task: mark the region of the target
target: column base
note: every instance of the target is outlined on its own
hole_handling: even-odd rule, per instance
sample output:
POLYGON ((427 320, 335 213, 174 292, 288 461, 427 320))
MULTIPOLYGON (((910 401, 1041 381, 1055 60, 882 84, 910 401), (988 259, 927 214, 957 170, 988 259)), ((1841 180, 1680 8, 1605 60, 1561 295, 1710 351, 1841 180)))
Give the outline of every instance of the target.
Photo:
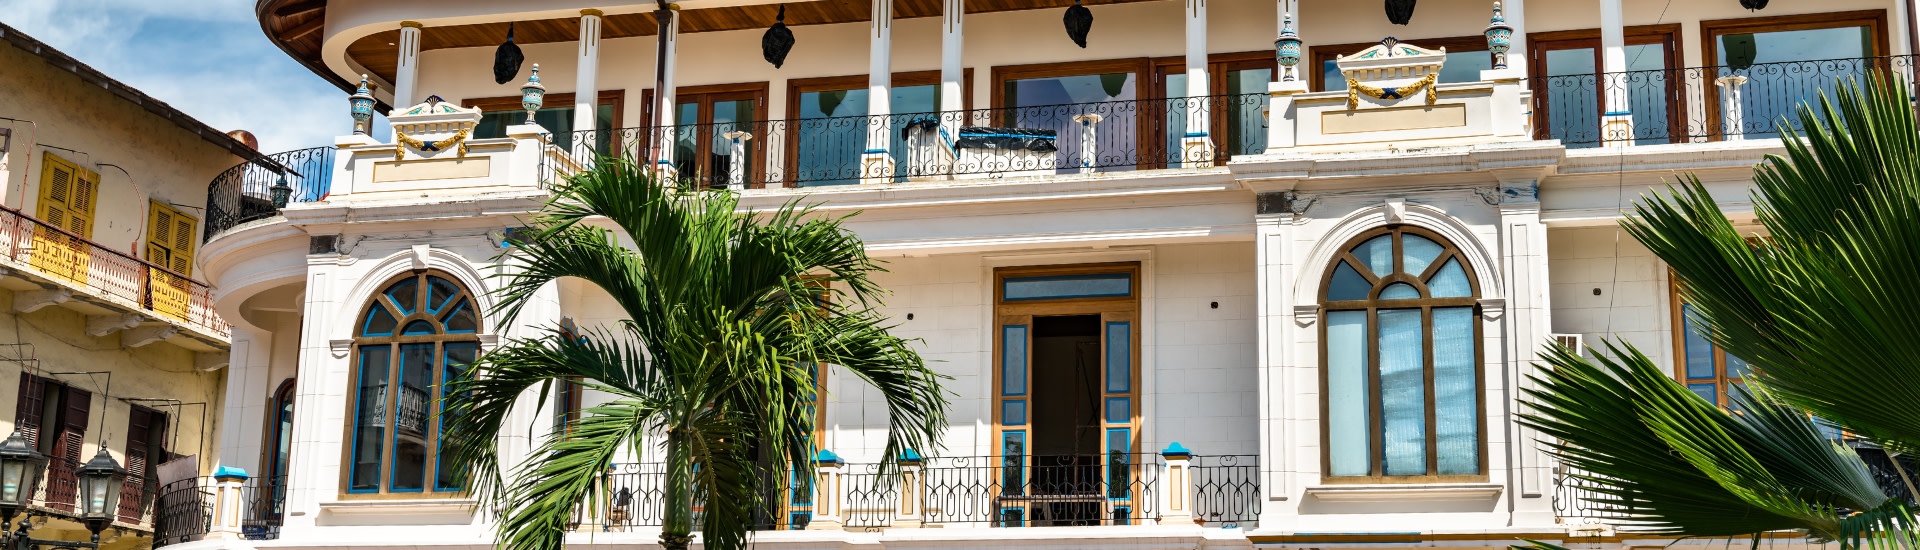
POLYGON ((1181 155, 1179 159, 1179 166, 1187 168, 1198 168, 1211 167, 1216 164, 1215 149, 1208 136, 1204 133, 1190 134, 1183 138, 1181 155))
POLYGON ((881 184, 892 183, 895 171, 895 163, 890 154, 884 149, 877 149, 864 152, 861 158, 860 183, 865 184, 881 184))
POLYGON ((1604 144, 1609 145, 1629 146, 1635 143, 1632 116, 1627 112, 1610 112, 1603 116, 1601 122, 1601 139, 1604 144))
POLYGON ((844 527, 839 519, 827 518, 813 518, 807 525, 804 530, 811 531, 837 531, 844 530, 844 527))

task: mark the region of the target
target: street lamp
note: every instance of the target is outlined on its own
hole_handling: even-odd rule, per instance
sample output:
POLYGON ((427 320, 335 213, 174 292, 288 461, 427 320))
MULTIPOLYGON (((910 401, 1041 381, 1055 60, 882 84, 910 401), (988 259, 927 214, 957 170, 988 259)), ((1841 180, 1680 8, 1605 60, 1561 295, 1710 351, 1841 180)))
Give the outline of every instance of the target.
POLYGON ((13 520, 28 504, 37 489, 49 459, 29 445, 21 432, 17 430, 0 444, 0 549, 53 548, 83 550, 98 550, 100 532, 109 526, 117 513, 119 494, 127 473, 104 448, 77 472, 79 479, 81 519, 91 534, 91 542, 58 541, 33 539, 28 536, 30 519, 22 516, 16 525, 13 520))

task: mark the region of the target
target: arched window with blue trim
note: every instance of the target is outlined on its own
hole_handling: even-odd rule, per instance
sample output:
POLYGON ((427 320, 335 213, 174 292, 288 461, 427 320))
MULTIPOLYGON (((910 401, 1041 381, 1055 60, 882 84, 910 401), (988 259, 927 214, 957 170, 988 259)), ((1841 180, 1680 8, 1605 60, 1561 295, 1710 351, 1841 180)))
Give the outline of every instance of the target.
POLYGON ((1388 226, 1371 230, 1350 241, 1326 268, 1321 296, 1323 357, 1322 390, 1324 476, 1330 481, 1461 481, 1485 479, 1484 391, 1478 313, 1479 288, 1471 265, 1457 247, 1436 233, 1410 226, 1388 226))
POLYGON ((349 494, 450 493, 462 491, 465 484, 454 465, 442 459, 453 452, 440 444, 441 409, 447 383, 467 376, 479 352, 478 332, 480 327, 478 304, 467 290, 445 274, 429 271, 416 271, 394 279, 370 301, 356 321, 348 465, 345 485, 349 494))

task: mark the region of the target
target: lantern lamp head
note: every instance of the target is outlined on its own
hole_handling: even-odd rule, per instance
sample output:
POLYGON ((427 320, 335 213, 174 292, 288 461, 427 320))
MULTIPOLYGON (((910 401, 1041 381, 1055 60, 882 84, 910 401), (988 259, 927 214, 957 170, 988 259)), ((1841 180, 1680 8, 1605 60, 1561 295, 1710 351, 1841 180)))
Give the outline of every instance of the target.
POLYGON ((1275 42, 1276 58, 1278 63, 1282 68, 1282 81, 1296 81, 1295 68, 1302 59, 1302 50, 1303 44, 1294 28, 1294 22, 1289 12, 1283 19, 1283 24, 1280 36, 1275 42))
POLYGON ((1493 6, 1493 15, 1490 23, 1484 31, 1489 50, 1493 56, 1492 69, 1504 69, 1508 67, 1507 55, 1510 50, 1514 28, 1505 21, 1502 7, 1500 2, 1496 1, 1493 6))
POLYGON ((545 89, 539 78, 539 64, 535 63, 532 67, 528 81, 521 87, 522 97, 522 106, 527 112, 526 124, 535 124, 534 113, 540 109, 543 104, 545 89))
POLYGON ((23 432, 16 429, 11 436, 0 442, 0 524, 10 522, 13 516, 27 506, 29 500, 36 491, 46 468, 48 457, 40 452, 27 442, 23 432))
POLYGON ((286 207, 289 202, 292 189, 289 184, 285 173, 281 173, 274 185, 270 187, 271 199, 273 204, 276 209, 282 209, 286 207))
POLYGON ((350 114, 355 122, 354 129, 354 135, 366 135, 370 127, 370 123, 374 110, 375 99, 370 91, 368 75, 362 74, 358 89, 349 97, 350 105, 350 114))
POLYGON ((110 524, 118 512, 118 503, 127 472, 111 455, 106 449, 102 448, 93 458, 83 465, 78 471, 82 520, 90 532, 96 535, 110 524))

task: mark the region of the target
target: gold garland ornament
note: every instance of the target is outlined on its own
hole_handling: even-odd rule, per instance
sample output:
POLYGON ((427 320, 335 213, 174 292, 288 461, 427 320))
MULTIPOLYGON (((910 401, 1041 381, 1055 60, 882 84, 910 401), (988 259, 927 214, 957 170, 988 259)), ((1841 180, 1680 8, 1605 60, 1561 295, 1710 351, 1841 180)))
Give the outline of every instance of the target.
POLYGON ((403 132, 395 130, 397 143, 395 149, 396 160, 403 160, 406 146, 422 151, 441 151, 448 147, 457 146, 457 153, 459 158, 464 158, 468 151, 465 142, 469 135, 467 129, 462 129, 453 136, 434 142, 425 142, 407 135, 403 132))
POLYGON ((1363 93, 1372 98, 1384 100, 1398 100, 1425 91, 1426 105, 1434 105, 1437 100, 1437 93, 1436 89, 1437 73, 1430 73, 1417 82, 1406 86, 1382 88, 1367 86, 1350 77, 1347 81, 1349 92, 1347 106, 1349 110, 1357 109, 1359 104, 1358 96, 1363 93))

